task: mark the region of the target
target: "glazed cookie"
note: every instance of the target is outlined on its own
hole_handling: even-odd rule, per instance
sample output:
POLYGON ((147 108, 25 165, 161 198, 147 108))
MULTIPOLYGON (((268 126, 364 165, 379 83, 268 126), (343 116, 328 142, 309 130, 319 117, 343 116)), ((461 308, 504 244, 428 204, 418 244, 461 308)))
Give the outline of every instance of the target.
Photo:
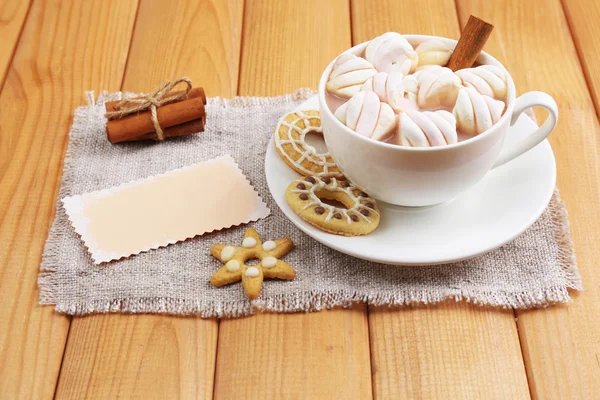
POLYGON ((210 247, 210 254, 225 264, 210 278, 210 283, 216 287, 221 287, 241 280, 246 294, 250 299, 256 299, 260 293, 264 279, 277 279, 290 280, 294 279, 296 274, 292 267, 280 259, 294 247, 293 241, 286 238, 262 243, 258 234, 254 228, 248 228, 245 234, 241 246, 233 246, 222 244, 216 244, 210 247), (249 266, 244 263, 251 259, 259 259, 260 263, 255 266, 249 266))
POLYGON ((365 235, 375 230, 379 224, 380 218, 379 208, 374 200, 346 180, 327 177, 307 177, 303 179, 294 180, 286 189, 286 199, 288 203, 297 214, 309 223, 322 230, 331 233, 346 236, 354 236, 365 235), (336 201, 343 204, 346 208, 333 206, 323 201, 324 199, 336 201))
POLYGON ((322 135, 322 131, 320 115, 319 111, 313 110, 306 110, 302 111, 296 111, 285 115, 279 122, 274 135, 275 145, 279 154, 288 165, 297 172, 305 176, 316 176, 343 177, 338 167, 337 167, 329 153, 317 153, 316 149, 306 143, 305 138, 309 132, 317 133, 322 135))

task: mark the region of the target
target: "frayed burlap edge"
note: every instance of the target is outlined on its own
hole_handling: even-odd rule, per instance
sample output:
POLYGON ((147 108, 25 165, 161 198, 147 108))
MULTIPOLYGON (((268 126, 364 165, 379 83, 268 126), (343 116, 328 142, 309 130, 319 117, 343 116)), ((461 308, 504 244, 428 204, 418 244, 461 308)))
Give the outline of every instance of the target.
POLYGON ((578 271, 574 246, 572 239, 570 228, 570 224, 566 207, 562 201, 558 189, 555 189, 553 196, 548 206, 548 209, 552 218, 553 227, 556 241, 558 245, 558 256, 560 265, 564 274, 567 287, 575 290, 582 291, 583 287, 580 275, 578 271))
MULTIPOLYGON (((69 142, 65 155, 63 170, 62 180, 55 208, 55 217, 48 235, 45 246, 40 267, 40 272, 38 276, 38 285, 40 293, 40 304, 56 304, 56 310, 61 312, 57 303, 56 295, 60 289, 59 281, 57 275, 57 269, 60 262, 59 258, 60 250, 60 238, 61 232, 68 231, 68 224, 70 223, 68 218, 57 218, 61 213, 65 213, 61 200, 72 193, 73 179, 75 164, 72 159, 72 155, 75 150, 81 146, 82 139, 80 135, 88 130, 91 115, 86 112, 86 107, 79 107, 75 110, 73 124, 71 128, 69 142), (75 133, 79 135, 72 135, 75 133)), ((86 98, 90 107, 95 105, 94 92, 86 92, 86 98)))
MULTIPOLYGON (((438 303, 447 300, 464 301, 483 306, 521 309, 542 307, 571 301, 568 289, 583 290, 581 279, 577 267, 566 206, 561 202, 560 193, 556 190, 548 206, 553 222, 555 237, 559 247, 558 256, 565 280, 565 286, 545 288, 536 292, 508 292, 468 291, 452 288, 426 292, 416 292, 399 288, 398 293, 386 294, 352 291, 311 292, 293 293, 251 301, 213 302, 200 302, 170 298, 129 298, 107 301, 100 300, 86 301, 75 304, 57 303, 56 292, 60 290, 56 267, 59 253, 58 234, 63 229, 51 229, 46 245, 38 279, 41 304, 54 304, 57 312, 73 315, 120 312, 129 313, 159 313, 181 315, 196 315, 206 318, 240 317, 253 314, 257 311, 276 312, 310 312, 337 307, 349 307, 357 302, 375 306, 401 306, 438 303)), ((307 99, 315 93, 310 89, 301 89, 291 94, 271 98, 241 97, 230 99, 213 98, 208 100, 215 105, 240 106, 244 107, 307 99)), ((63 179, 56 207, 56 214, 63 212, 60 199, 71 193, 73 170, 71 156, 81 144, 76 134, 70 141, 65 158, 63 179)), ((76 112, 71 133, 85 133, 89 122, 84 107, 79 107, 76 112)), ((119 99, 122 93, 110 94, 103 92, 98 102, 119 99)), ((86 94, 90 106, 95 104, 93 91, 86 94)), ((56 218, 52 224, 61 224, 56 218)), ((127 92, 126 97, 136 95, 127 92)), ((63 218, 63 224, 69 221, 63 218)))

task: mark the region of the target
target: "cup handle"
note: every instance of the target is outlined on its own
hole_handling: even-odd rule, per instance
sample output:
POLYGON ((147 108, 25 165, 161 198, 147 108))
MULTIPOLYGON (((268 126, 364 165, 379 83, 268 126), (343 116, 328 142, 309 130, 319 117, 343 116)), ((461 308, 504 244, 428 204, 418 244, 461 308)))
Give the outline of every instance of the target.
POLYGON ((515 104, 510 124, 512 126, 515 124, 518 118, 526 109, 539 106, 544 108, 549 112, 548 117, 542 126, 525 138, 515 143, 505 146, 492 168, 496 168, 510 161, 528 151, 544 140, 553 130, 557 124, 558 118, 558 108, 556 102, 551 96, 543 92, 533 91, 524 94, 517 98, 515 104))

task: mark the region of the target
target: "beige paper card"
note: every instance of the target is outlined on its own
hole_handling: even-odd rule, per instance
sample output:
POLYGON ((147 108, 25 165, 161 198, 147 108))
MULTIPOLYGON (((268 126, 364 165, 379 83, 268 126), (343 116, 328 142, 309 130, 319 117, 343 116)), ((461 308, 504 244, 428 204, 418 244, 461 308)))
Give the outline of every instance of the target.
POLYGON ((106 262, 164 246, 212 231, 246 223, 268 216, 270 211, 239 168, 231 156, 227 155, 162 174, 120 185, 116 187, 61 199, 75 229, 81 236, 95 263, 106 262))

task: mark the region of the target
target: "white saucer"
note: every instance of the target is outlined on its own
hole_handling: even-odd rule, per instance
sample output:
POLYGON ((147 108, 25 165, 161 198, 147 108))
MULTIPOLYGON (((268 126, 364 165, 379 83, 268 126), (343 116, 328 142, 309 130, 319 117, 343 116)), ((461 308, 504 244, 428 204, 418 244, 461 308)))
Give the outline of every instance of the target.
MULTIPOLYGON (((555 157, 547 140, 527 153, 509 163, 490 172, 481 182, 458 198, 445 204, 430 207, 414 208, 401 207, 379 202, 381 221, 379 227, 370 235, 355 237, 345 237, 326 233, 307 223, 291 210, 285 199, 285 190, 289 183, 301 176, 288 167, 278 154, 271 139, 266 152, 265 167, 267 182, 273 197, 286 216, 302 231, 329 247, 352 256, 380 263, 399 265, 424 265, 449 263, 477 256, 495 249, 509 242, 522 233, 538 219, 550 201, 555 187, 556 173, 555 157)), ((506 141, 518 140, 531 133, 537 126, 530 118, 523 114, 507 134, 506 141)), ((298 109, 318 109, 318 98, 314 96, 302 104, 298 109)))

